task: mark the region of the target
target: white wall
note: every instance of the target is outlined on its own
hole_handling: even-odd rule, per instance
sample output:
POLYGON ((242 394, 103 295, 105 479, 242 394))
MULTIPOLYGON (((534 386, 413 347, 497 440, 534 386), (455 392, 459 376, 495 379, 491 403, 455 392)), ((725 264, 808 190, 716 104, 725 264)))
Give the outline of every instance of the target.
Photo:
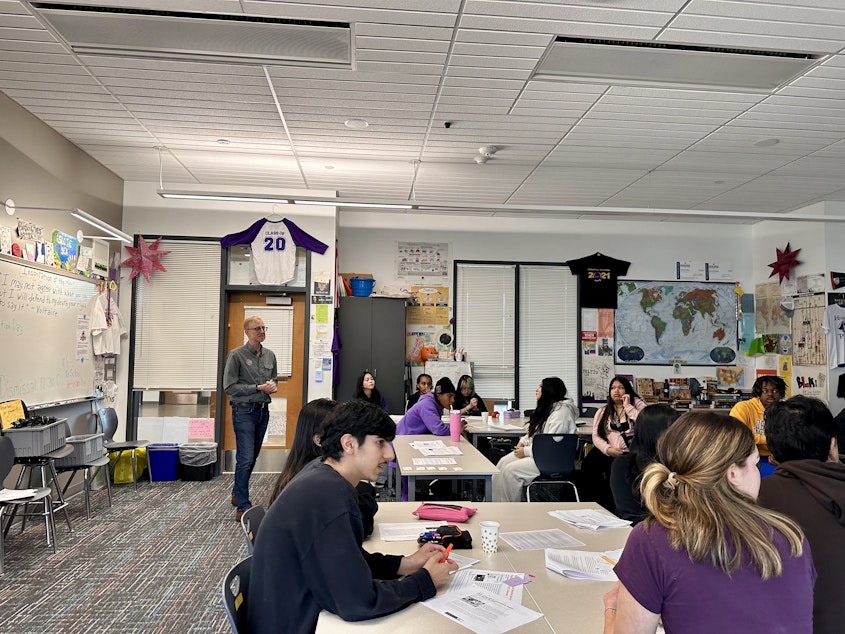
MULTIPOLYGON (((751 225, 696 224, 676 222, 561 220, 445 216, 424 217, 407 214, 360 213, 341 211, 339 235, 339 270, 345 272, 372 273, 379 286, 395 283, 395 250, 397 241, 449 242, 451 259, 491 261, 556 262, 579 258, 599 251, 612 257, 631 262, 627 278, 634 280, 673 280, 675 261, 686 260, 731 263, 737 280, 746 288, 752 287, 755 279, 752 252, 748 247, 752 236, 751 225)), ((671 366, 619 366, 619 371, 661 380, 673 376, 671 366)), ((712 375, 712 368, 689 367, 683 369, 682 376, 712 375)))
MULTIPOLYGON (((336 226, 334 209, 325 207, 236 203, 206 201, 164 200, 156 194, 156 183, 125 182, 124 193, 123 231, 131 234, 203 237, 219 237, 245 229, 259 218, 270 215, 274 211, 290 219, 304 230, 329 246, 324 256, 312 252, 311 271, 334 271, 336 226)), ((321 383, 315 383, 311 367, 307 367, 307 400, 324 397, 330 398, 332 389, 331 373, 325 373, 321 383)), ((121 283, 120 305, 127 317, 130 313, 131 299, 131 284, 121 283)), ((128 374, 128 353, 119 356, 118 375, 124 387, 128 374)), ((126 389, 121 391, 118 407, 126 408, 126 389)), ((316 192, 312 190, 306 193, 313 196, 333 195, 333 192, 316 192)), ((286 196, 305 195, 304 191, 287 191, 286 196)), ((121 269, 121 281, 128 279, 128 269, 121 269)), ((334 313, 329 310, 330 330, 333 326, 334 313)), ((166 267, 166 257, 161 262, 166 267)), ((128 352, 128 342, 124 346, 128 352)), ((309 288, 313 287, 308 279, 309 288)))

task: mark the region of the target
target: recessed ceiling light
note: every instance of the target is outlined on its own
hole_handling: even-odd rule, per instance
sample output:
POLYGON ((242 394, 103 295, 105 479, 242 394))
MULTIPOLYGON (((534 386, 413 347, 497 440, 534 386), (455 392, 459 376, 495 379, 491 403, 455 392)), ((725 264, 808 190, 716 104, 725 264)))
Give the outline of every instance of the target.
POLYGON ((753 146, 760 147, 768 147, 773 146, 779 143, 781 139, 775 138, 769 138, 763 139, 755 142, 753 146))
POLYGON ((353 118, 345 121, 344 124, 348 127, 352 129, 358 129, 358 130, 367 128, 370 124, 365 120, 357 118, 353 118))
POLYGON ((231 142, 229 139, 221 138, 216 140, 219 145, 226 146, 231 144, 231 142))

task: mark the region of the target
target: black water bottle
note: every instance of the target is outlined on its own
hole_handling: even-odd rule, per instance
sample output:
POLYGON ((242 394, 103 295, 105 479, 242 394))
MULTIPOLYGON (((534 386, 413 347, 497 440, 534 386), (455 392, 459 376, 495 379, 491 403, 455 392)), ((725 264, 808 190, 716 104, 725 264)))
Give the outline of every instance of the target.
POLYGON ((669 380, 665 378, 663 386, 663 392, 664 398, 668 399, 670 394, 670 389, 669 380))

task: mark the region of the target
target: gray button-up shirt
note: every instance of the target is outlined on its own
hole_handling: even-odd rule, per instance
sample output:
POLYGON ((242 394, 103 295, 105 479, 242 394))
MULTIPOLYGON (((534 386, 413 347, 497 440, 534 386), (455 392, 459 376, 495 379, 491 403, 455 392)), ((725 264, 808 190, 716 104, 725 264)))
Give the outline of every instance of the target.
POLYGON ((262 345, 257 354, 248 343, 230 351, 225 364, 223 378, 223 389, 230 397, 232 402, 241 403, 265 403, 270 402, 271 398, 268 394, 257 390, 257 386, 262 384, 269 380, 276 381, 278 377, 276 357, 272 351, 262 345))

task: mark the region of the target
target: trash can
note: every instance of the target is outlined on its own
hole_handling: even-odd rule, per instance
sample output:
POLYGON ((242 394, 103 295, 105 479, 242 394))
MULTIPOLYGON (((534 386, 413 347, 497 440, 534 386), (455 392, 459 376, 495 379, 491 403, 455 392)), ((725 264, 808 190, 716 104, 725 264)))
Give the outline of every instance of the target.
POLYGON ((204 481, 211 480, 215 474, 217 458, 217 442, 198 442, 179 445, 179 467, 181 479, 187 481, 204 481))
POLYGON ((151 481, 175 481, 177 478, 177 470, 179 462, 179 443, 153 443, 147 446, 148 467, 149 467, 151 481))

